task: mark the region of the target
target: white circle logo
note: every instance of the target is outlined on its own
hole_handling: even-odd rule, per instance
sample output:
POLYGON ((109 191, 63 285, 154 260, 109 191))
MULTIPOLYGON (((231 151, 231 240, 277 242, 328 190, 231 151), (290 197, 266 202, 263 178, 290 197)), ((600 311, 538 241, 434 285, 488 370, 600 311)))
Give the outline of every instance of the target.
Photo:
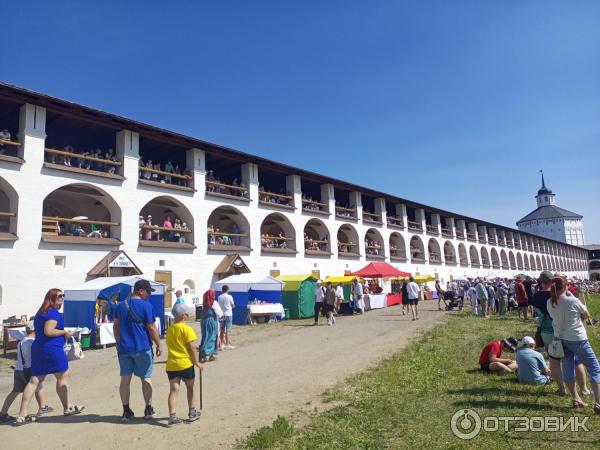
POLYGON ((465 440, 472 439, 478 435, 481 430, 481 418, 474 410, 470 409, 458 410, 452 417, 451 422, 451 428, 454 435, 459 438, 465 440))

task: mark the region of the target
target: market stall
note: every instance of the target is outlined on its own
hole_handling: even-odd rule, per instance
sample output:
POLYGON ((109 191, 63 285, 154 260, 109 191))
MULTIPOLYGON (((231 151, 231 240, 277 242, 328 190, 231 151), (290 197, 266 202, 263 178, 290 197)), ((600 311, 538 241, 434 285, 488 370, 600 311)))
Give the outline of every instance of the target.
POLYGON ((234 275, 215 282, 215 289, 217 297, 221 294, 222 287, 226 284, 229 288, 229 294, 233 297, 235 305, 233 312, 233 323, 239 325, 243 325, 247 323, 248 317, 248 304, 257 300, 266 303, 282 303, 282 291, 284 282, 269 276, 262 276, 252 273, 242 273, 244 274, 234 275))
POLYGON ((344 295, 344 301, 340 304, 339 314, 346 315, 352 315, 354 308, 354 304, 352 300, 351 291, 351 285, 356 277, 362 282, 365 280, 363 278, 350 275, 346 275, 344 276, 330 276, 323 280, 324 284, 331 282, 335 286, 341 284, 343 289, 344 295))
MULTIPOLYGON (((395 268, 391 265, 385 262, 374 262, 369 264, 359 271, 352 273, 352 275, 363 277, 363 278, 388 280, 392 278, 404 277, 408 277, 412 274, 401 271, 395 268)), ((401 294, 370 293, 365 295, 365 310, 384 308, 391 304, 399 304, 401 301, 401 294)))
MULTIPOLYGON (((140 276, 128 276, 124 277, 106 277, 94 279, 69 288, 64 290, 65 297, 64 306, 64 321, 66 327, 76 327, 87 328, 93 338, 98 330, 101 344, 114 343, 112 328, 112 323, 108 322, 97 324, 95 319, 96 303, 98 299, 109 301, 115 294, 120 302, 131 295, 135 282, 144 278, 140 276)), ((164 301, 166 285, 148 279, 155 290, 149 298, 157 324, 159 333, 164 332, 164 301)))
MULTIPOLYGON (((435 290, 431 290, 427 283, 437 280, 434 276, 430 275, 416 275, 412 277, 415 282, 420 285, 424 285, 423 288, 423 299, 428 300, 437 299, 437 293, 435 290)), ((404 276, 400 277, 394 277, 393 281, 403 282, 401 281, 409 281, 409 276, 404 276)))
POLYGON ((315 291, 316 287, 316 278, 309 273, 304 275, 281 275, 276 278, 284 283, 282 294, 282 303, 284 308, 288 310, 290 319, 300 319, 314 316, 315 291))

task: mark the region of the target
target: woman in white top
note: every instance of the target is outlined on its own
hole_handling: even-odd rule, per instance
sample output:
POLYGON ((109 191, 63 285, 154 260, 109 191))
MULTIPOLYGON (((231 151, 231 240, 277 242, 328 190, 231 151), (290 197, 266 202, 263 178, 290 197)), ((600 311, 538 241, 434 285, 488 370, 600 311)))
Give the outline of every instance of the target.
POLYGON ((573 398, 573 406, 577 408, 586 406, 575 388, 575 355, 581 361, 588 370, 592 383, 592 388, 595 399, 594 412, 600 415, 600 364, 588 340, 584 322, 590 317, 587 309, 575 296, 566 296, 567 284, 561 277, 552 278, 551 297, 547 303, 548 312, 553 320, 554 336, 560 338, 564 349, 563 370, 564 381, 573 398))

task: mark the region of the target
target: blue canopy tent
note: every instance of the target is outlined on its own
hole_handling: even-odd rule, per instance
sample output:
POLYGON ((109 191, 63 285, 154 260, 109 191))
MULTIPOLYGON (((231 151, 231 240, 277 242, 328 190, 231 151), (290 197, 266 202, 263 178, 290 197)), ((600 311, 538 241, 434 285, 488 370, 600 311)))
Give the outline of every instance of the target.
MULTIPOLYGON (((95 315, 95 307, 97 298, 108 300, 114 295, 118 294, 118 301, 122 301, 131 294, 136 281, 145 278, 138 276, 126 276, 124 277, 104 277, 91 280, 64 290, 65 297, 64 306, 64 321, 66 327, 87 327, 92 333, 96 330, 95 315)), ((166 285, 148 279, 155 290, 149 298, 155 317, 160 319, 161 330, 164 330, 164 301, 166 285)))
POLYGON ((217 296, 221 294, 222 286, 227 285, 236 305, 233 312, 233 324, 242 325, 246 324, 247 318, 247 304, 254 300, 260 300, 269 303, 282 303, 282 290, 285 283, 269 276, 260 276, 256 274, 248 273, 235 275, 222 279, 215 283, 215 291, 217 291, 217 296))

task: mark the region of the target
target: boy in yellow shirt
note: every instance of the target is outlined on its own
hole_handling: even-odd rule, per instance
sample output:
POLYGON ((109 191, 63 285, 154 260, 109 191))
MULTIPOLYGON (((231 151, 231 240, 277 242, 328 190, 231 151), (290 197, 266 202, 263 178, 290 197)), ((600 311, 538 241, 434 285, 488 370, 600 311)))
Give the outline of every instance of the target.
POLYGON ((197 337, 193 329, 184 322, 189 318, 188 307, 184 304, 176 304, 172 309, 172 313, 175 323, 167 330, 166 341, 168 348, 168 356, 166 366, 166 370, 170 385, 170 392, 168 397, 169 419, 168 425, 182 424, 182 420, 177 417, 176 410, 180 383, 182 379, 186 386, 189 411, 188 417, 189 421, 193 421, 201 417, 194 406, 194 392, 195 366, 202 370, 203 366, 199 363, 198 356, 195 344, 197 337))

